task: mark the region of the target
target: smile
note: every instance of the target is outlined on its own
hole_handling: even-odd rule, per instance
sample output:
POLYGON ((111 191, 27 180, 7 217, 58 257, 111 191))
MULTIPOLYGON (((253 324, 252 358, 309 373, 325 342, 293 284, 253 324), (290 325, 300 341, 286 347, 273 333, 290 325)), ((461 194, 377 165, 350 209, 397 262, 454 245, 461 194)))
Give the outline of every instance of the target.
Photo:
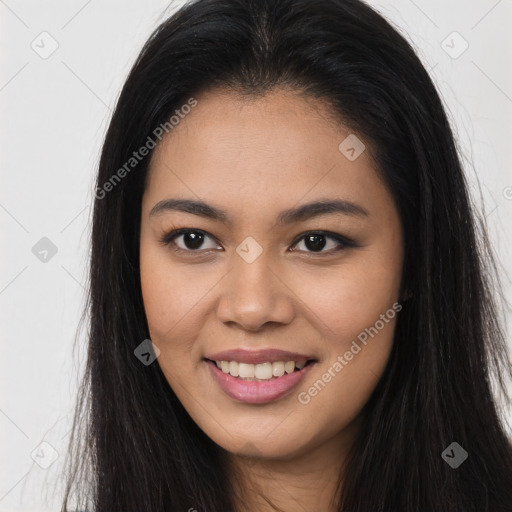
POLYGON ((316 360, 262 362, 257 364, 244 363, 236 361, 216 360, 205 359, 211 375, 222 391, 230 397, 238 401, 253 404, 261 404, 274 401, 290 393, 299 383, 316 363, 316 360))
POLYGON ((262 381, 269 380, 273 378, 282 377, 283 375, 292 373, 297 370, 301 370, 305 366, 307 361, 295 362, 297 361, 286 361, 266 362, 258 364, 251 364, 234 361, 215 361, 217 367, 221 369, 224 373, 228 373, 232 376, 244 380, 251 380, 262 381))

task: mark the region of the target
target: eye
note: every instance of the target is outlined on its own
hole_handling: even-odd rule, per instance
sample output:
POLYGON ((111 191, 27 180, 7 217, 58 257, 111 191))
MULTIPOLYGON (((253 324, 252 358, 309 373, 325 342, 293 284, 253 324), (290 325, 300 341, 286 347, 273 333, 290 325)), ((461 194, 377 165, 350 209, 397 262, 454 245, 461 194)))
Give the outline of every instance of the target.
MULTIPOLYGON (((323 231, 315 231, 306 233, 295 239, 292 247, 298 247, 298 249, 291 249, 292 252, 297 250, 308 253, 321 255, 325 253, 330 254, 337 252, 350 247, 358 247, 355 242, 341 235, 323 231)), ((165 235, 159 240, 161 244, 166 246, 172 243, 177 246, 176 252, 195 253, 200 254, 201 252, 213 249, 223 249, 220 245, 216 243, 212 237, 205 232, 201 230, 189 228, 181 228, 173 230, 165 235), (204 242, 211 239, 209 248, 204 242), (180 240, 179 244, 176 240, 180 240)))
POLYGON ((340 235, 335 234, 322 231, 316 231, 303 234, 293 246, 302 246, 306 249, 299 249, 299 250, 313 253, 331 253, 340 251, 347 247, 354 247, 355 243, 348 239, 340 235), (335 242, 330 244, 326 240, 330 240, 335 242))
MULTIPOLYGON (((178 252, 184 251, 185 252, 199 252, 198 250, 203 246, 205 239, 211 239, 211 237, 203 231, 195 229, 181 228, 172 231, 163 236, 159 241, 164 245, 169 245, 171 242, 178 246, 178 252), (174 241, 182 237, 182 246, 174 241)), ((219 248, 218 244, 213 243, 211 247, 203 247, 203 250, 219 248)))

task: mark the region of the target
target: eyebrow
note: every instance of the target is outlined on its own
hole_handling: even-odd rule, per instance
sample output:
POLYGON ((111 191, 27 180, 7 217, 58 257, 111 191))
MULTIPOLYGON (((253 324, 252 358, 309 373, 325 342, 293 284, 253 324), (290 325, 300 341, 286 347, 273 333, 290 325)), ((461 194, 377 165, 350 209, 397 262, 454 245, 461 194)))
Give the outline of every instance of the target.
MULTIPOLYGON (((335 199, 322 199, 317 201, 306 204, 280 212, 277 218, 277 224, 281 225, 285 225, 307 220, 307 219, 322 215, 331 214, 342 214, 352 216, 365 217, 369 216, 368 211, 361 206, 347 200, 335 199)), ((196 215, 229 224, 231 220, 227 212, 202 201, 187 199, 165 199, 154 205, 149 214, 150 218, 161 213, 169 211, 179 211, 196 215)))

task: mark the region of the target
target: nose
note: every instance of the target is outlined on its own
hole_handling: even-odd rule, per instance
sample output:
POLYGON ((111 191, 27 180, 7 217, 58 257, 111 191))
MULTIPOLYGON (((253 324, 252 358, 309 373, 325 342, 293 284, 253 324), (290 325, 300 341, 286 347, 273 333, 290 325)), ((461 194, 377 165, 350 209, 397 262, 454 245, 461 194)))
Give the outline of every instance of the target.
POLYGON ((236 326, 245 331, 259 331, 267 324, 288 324, 293 320, 295 313, 293 294, 290 288, 279 275, 279 271, 271 266, 266 258, 262 255, 252 263, 248 263, 235 254, 233 266, 222 282, 221 296, 217 308, 217 318, 230 327, 236 326))

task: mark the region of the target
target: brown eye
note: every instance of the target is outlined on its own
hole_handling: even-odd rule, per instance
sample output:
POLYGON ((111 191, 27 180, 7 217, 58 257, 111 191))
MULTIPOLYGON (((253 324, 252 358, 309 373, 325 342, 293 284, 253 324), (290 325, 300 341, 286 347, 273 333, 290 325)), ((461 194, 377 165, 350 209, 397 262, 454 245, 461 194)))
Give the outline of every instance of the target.
POLYGON ((201 233, 195 232, 187 232, 189 233, 184 233, 180 235, 183 239, 183 243, 187 249, 195 250, 200 248, 204 241, 205 236, 201 233))
POLYGON ((180 251, 199 252, 199 250, 215 249, 219 247, 215 242, 211 242, 211 247, 204 247, 205 240, 212 239, 208 234, 200 230, 188 229, 183 228, 183 229, 174 230, 164 236, 160 241, 164 246, 172 243, 176 245, 180 251), (181 239, 182 239, 179 243, 175 241, 181 239))
MULTIPOLYGON (((169 232, 160 239, 160 243, 164 245, 175 244, 177 252, 199 253, 203 251, 215 249, 222 249, 213 238, 204 231, 190 228, 181 228, 169 232), (208 240, 211 240, 209 247, 208 240)), ((320 254, 337 252, 349 247, 357 247, 354 242, 342 236, 337 234, 320 231, 318 232, 310 232, 304 234, 293 243, 292 247, 300 247, 297 249, 292 249, 312 254, 320 254), (303 244, 302 249, 300 244, 303 244)))
POLYGON ((302 247, 297 250, 314 253, 335 252, 350 246, 355 246, 352 242, 339 235, 333 234, 329 234, 325 232, 312 232, 302 235, 298 242, 293 245, 299 247, 302 243, 302 247))

